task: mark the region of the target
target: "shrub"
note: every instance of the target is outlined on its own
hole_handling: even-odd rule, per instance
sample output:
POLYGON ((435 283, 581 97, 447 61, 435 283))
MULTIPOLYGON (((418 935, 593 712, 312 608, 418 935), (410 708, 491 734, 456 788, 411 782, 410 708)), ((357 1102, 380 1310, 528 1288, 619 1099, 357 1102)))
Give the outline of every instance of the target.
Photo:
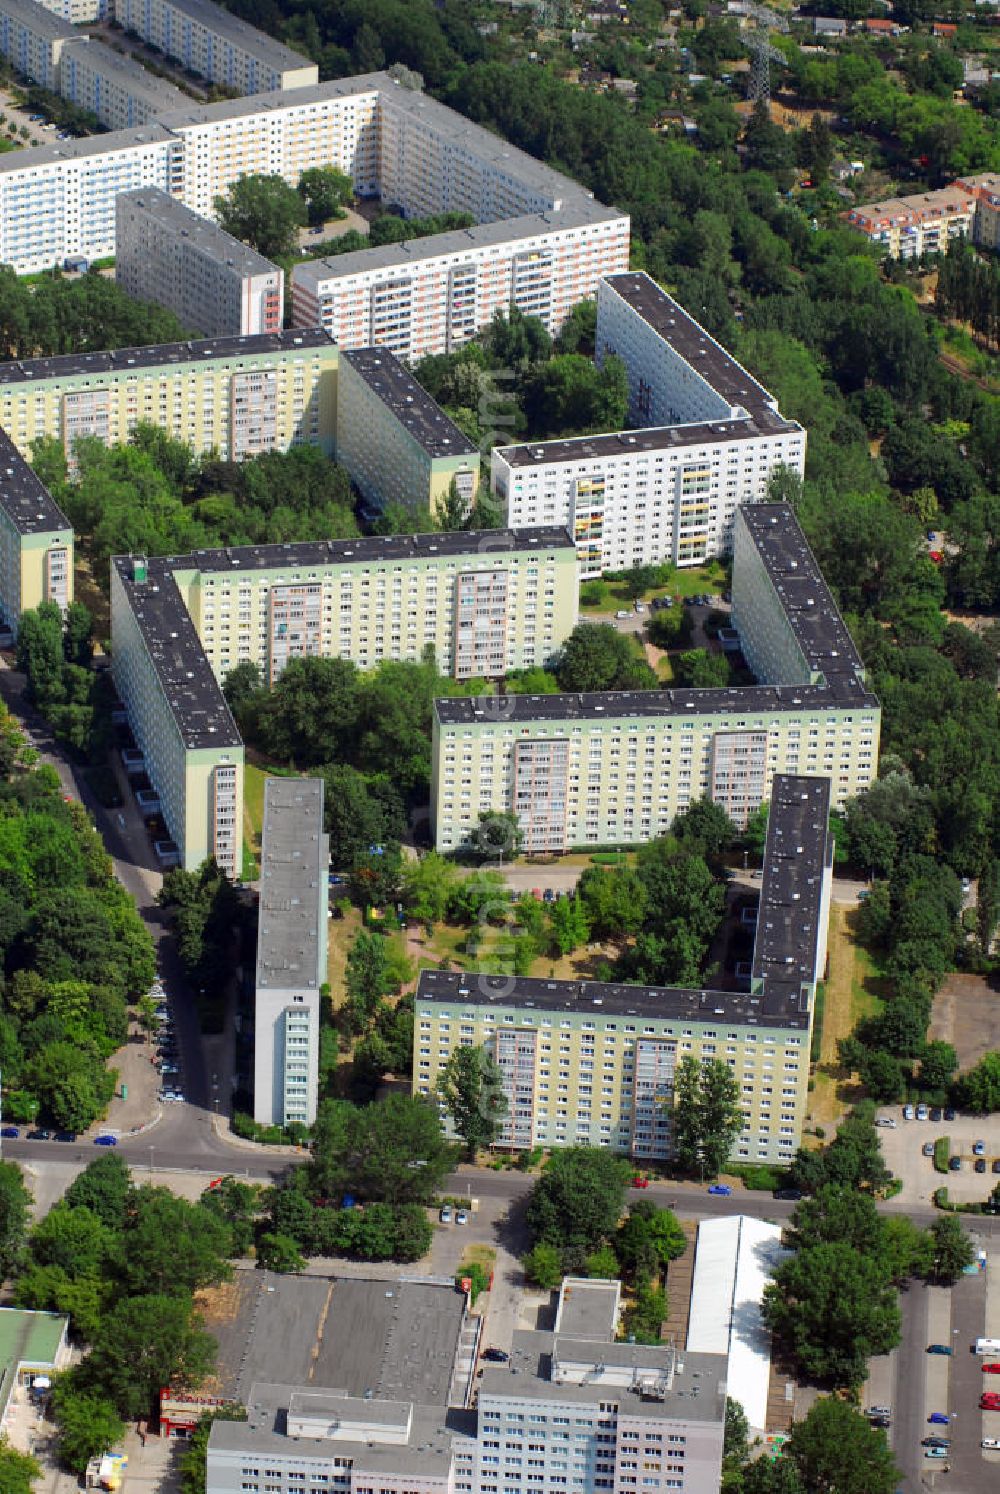
POLYGON ((942 1173, 947 1173, 950 1155, 950 1138, 946 1136, 937 1138, 934 1143, 934 1149, 933 1162, 935 1170, 942 1173))

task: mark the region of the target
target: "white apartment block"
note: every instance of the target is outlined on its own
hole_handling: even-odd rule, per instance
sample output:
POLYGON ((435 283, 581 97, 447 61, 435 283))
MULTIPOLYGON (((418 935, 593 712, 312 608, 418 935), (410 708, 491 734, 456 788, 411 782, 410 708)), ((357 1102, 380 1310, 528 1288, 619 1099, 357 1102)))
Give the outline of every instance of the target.
POLYGON ((177 87, 147 70, 131 58, 122 55, 100 42, 78 37, 63 47, 59 65, 59 92, 65 99, 96 116, 100 123, 113 132, 141 126, 160 115, 184 106, 188 99, 177 87))
POLYGON ((592 202, 576 198, 562 208, 294 266, 292 272, 293 319, 296 325, 322 325, 347 350, 380 344, 406 360, 455 350, 479 332, 497 311, 507 314, 512 306, 539 319, 555 335, 576 303, 592 295, 599 278, 628 265, 629 219, 592 202))
POLYGON ((227 549, 139 561, 119 556, 112 561, 111 615, 113 676, 171 836, 189 870, 211 854, 234 876, 241 864, 243 746, 220 687, 231 669, 250 661, 272 685, 290 659, 313 656, 346 658, 367 670, 388 659, 419 660, 430 648, 440 669, 459 679, 490 677, 543 663, 558 650, 577 622, 578 582, 575 549, 565 531, 441 533, 227 549), (229 841, 231 804, 237 807, 233 843, 229 841))
POLYGON ((156 303, 172 310, 184 326, 209 338, 254 335, 281 331, 283 321, 284 275, 280 268, 158 188, 119 194, 116 200, 116 281, 133 299, 156 303))
POLYGON ((613 353, 626 365, 633 430, 492 449, 490 486, 506 507, 508 523, 566 523, 575 534, 584 577, 666 560, 680 566, 696 565, 731 550, 734 518, 738 505, 764 500, 775 467, 804 472, 806 434, 801 425, 783 418, 773 397, 645 273, 625 273, 603 278, 597 286, 597 361, 613 353))
POLYGON ((666 832, 678 814, 703 795, 722 805, 739 826, 768 798, 774 774, 827 776, 838 809, 876 777, 881 708, 865 684, 862 662, 790 508, 783 504, 758 504, 738 510, 733 570, 733 617, 747 661, 761 682, 751 687, 436 700, 432 752, 431 816, 437 849, 449 852, 469 844, 483 811, 515 812, 529 853, 558 853, 576 847, 643 842, 666 832))
POLYGON ((830 783, 824 776, 774 776, 752 962, 745 986, 724 971, 714 989, 647 987, 423 970, 415 999, 413 1091, 432 1097, 442 1069, 457 1046, 482 1046, 497 1060, 508 1107, 497 1145, 515 1149, 576 1145, 602 1146, 646 1164, 672 1157, 676 1068, 686 1057, 726 1062, 739 1082, 743 1125, 731 1148, 734 1160, 789 1164, 800 1141, 808 1103, 809 1053, 816 986, 825 971, 834 846, 829 833, 830 783))
POLYGON ((125 444, 139 423, 155 424, 197 452, 215 450, 225 459, 240 461, 269 450, 286 450, 297 444, 318 445, 332 455, 334 441, 337 349, 323 331, 288 331, 0 364, 0 425, 27 460, 35 440, 45 435, 60 440, 70 460, 75 442, 82 437, 96 438, 108 445, 125 444))
POLYGON ((73 25, 78 26, 89 24, 106 19, 110 9, 109 0, 36 0, 47 10, 73 25))
POLYGON ((516 304, 543 317, 554 331, 577 300, 594 292, 599 277, 627 266, 629 218, 595 202, 585 190, 461 117, 379 73, 221 103, 165 110, 140 128, 8 154, 0 159, 0 259, 22 273, 50 268, 72 255, 91 259, 115 253, 115 199, 120 191, 157 186, 203 217, 213 217, 215 200, 245 173, 279 174, 294 185, 304 169, 333 164, 350 175, 359 196, 378 196, 411 212, 460 208, 484 216, 483 225, 457 237, 439 235, 416 244, 369 251, 372 281, 360 280, 374 306, 370 316, 352 310, 350 340, 332 307, 321 313, 319 287, 344 273, 344 261, 323 262, 293 287, 296 322, 312 327, 329 321, 343 346, 359 347, 385 341, 396 352, 438 351, 464 342, 500 307, 516 304), (387 154, 383 147, 395 121, 400 139, 412 137, 421 147, 387 154), (446 331, 436 330, 441 312, 429 300, 440 293, 442 275, 447 277, 446 331), (411 259, 433 267, 406 281, 411 259), (496 215, 508 209, 520 215, 505 229, 496 215), (435 174, 428 171, 433 141, 440 143, 435 174), (456 143, 455 159, 444 147, 449 130, 456 143), (406 346, 397 324, 405 321, 411 328, 406 346), (417 173, 409 185, 401 179, 404 167, 417 173), (397 317, 388 303, 395 298, 401 307, 397 317), (442 237, 448 252, 435 254, 442 237))
POLYGON ((207 1453, 207 1494, 492 1494, 673 1494, 717 1494, 721 1472, 727 1360, 723 1354, 678 1353, 672 1345, 641 1346, 617 1341, 621 1295, 618 1281, 567 1278, 561 1290, 554 1331, 515 1332, 509 1365, 484 1367, 475 1410, 348 1394, 344 1389, 255 1383, 249 1393, 246 1422, 215 1421, 207 1453))
POLYGON ((0 0, 0 53, 15 70, 31 81, 53 93, 59 92, 59 64, 64 47, 79 38, 68 19, 30 0, 0 0))
POLYGON ((310 86, 318 81, 318 68, 309 58, 262 32, 210 0, 110 0, 115 20, 124 30, 132 32, 193 73, 246 95, 310 86))
POLYGON ((268 777, 265 784, 262 830, 254 1016, 254 1120, 263 1125, 312 1124, 316 1118, 319 1067, 320 989, 327 981, 327 946, 329 839, 323 833, 324 783, 321 778, 268 777))

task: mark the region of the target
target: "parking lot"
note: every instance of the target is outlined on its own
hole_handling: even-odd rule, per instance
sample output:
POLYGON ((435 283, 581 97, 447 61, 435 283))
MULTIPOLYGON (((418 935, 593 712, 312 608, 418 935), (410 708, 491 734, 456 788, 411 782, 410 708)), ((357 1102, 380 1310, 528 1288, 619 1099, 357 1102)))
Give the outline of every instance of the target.
POLYGON ((888 1167, 904 1184, 899 1198, 906 1203, 930 1203, 937 1188, 947 1185, 950 1199, 959 1202, 984 1201, 1000 1180, 1000 1172, 993 1173, 993 1163, 1000 1160, 1000 1116, 983 1117, 958 1114, 954 1120, 904 1120, 901 1106, 883 1107, 878 1117, 895 1120, 895 1127, 880 1127, 883 1156, 888 1167), (961 1158, 961 1169, 944 1174, 935 1171, 933 1157, 921 1154, 923 1147, 945 1136, 950 1139, 949 1156, 961 1158), (975 1173, 973 1146, 980 1141, 984 1144, 985 1173, 975 1173))

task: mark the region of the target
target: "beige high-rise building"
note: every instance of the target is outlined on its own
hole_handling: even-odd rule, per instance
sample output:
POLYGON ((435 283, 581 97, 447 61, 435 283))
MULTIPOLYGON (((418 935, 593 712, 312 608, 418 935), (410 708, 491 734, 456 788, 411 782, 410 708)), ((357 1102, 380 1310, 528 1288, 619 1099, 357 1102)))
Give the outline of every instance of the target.
POLYGON ((471 506, 479 486, 480 463, 478 450, 391 352, 383 347, 341 352, 338 374, 337 411, 337 458, 348 470, 373 516, 390 504, 401 504, 414 510, 440 511, 447 499, 452 486, 467 512, 471 506))
POLYGON ((880 703, 866 686, 863 664, 791 509, 782 503, 741 507, 736 517, 733 566, 733 618, 745 657, 760 683, 746 687, 439 700, 435 703, 432 761, 432 821, 437 849, 447 852, 469 845, 483 811, 514 812, 520 821, 527 851, 554 854, 571 848, 646 841, 667 831, 678 814, 703 795, 722 805, 739 826, 767 798, 776 772, 828 776, 836 807, 868 786, 878 771, 880 703))
POLYGON ((141 191, 121 193, 116 200, 116 282, 134 299, 158 304, 172 310, 184 327, 207 337, 238 337, 281 332, 283 323, 284 271, 157 187, 141 191))
POLYGON ((391 659, 419 661, 430 649, 440 669, 458 679, 490 677, 541 664, 555 654, 578 620, 578 575, 575 548, 565 530, 438 533, 205 551, 189 556, 112 560, 113 676, 183 865, 191 869, 212 853, 233 876, 241 866, 243 746, 222 695, 221 682, 240 664, 255 663, 266 683, 274 683, 290 659, 314 656, 347 658, 365 670, 391 659))
POLYGON ((75 440, 89 436, 110 445, 125 444, 139 423, 156 424, 197 453, 214 450, 226 459, 239 461, 269 450, 284 451, 297 444, 317 445, 331 455, 334 447, 337 349, 325 332, 304 329, 0 364, 0 425, 27 459, 35 440, 46 435, 60 440, 70 458, 75 440))
POLYGON ((497 1144, 516 1149, 570 1145, 602 1146, 646 1162, 670 1158, 673 1146, 674 1077, 684 1057, 724 1061, 739 1081, 744 1123, 731 1152, 736 1161, 789 1164, 800 1141, 808 1098, 810 1042, 816 987, 825 970, 833 856, 828 824, 831 794, 827 777, 777 775, 773 781, 753 957, 747 986, 734 976, 710 989, 663 988, 428 970, 421 972, 414 1009, 413 1092, 433 1096, 442 1067, 459 1046, 484 1046, 499 1065, 508 1108, 497 1144))

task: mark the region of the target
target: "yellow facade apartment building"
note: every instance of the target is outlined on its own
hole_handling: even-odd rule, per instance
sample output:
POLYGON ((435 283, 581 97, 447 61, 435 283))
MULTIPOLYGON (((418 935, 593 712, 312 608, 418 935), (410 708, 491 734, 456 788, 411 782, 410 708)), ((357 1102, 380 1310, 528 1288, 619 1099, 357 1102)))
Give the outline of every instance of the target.
POLYGON ((21 614, 45 601, 55 602, 64 613, 73 598, 74 533, 67 518, 7 436, 0 429, 0 626, 16 637, 21 614))
POLYGON ((114 679, 172 839, 189 869, 212 854, 231 875, 239 876, 242 859, 243 747, 220 687, 228 673, 242 663, 253 662, 272 685, 290 659, 310 656, 341 657, 367 670, 386 660, 420 660, 430 648, 441 671, 459 679, 491 677, 544 663, 557 651, 578 621, 578 568, 574 543, 568 531, 536 529, 407 535, 200 551, 192 555, 143 559, 116 557, 111 567, 111 611, 114 679))

